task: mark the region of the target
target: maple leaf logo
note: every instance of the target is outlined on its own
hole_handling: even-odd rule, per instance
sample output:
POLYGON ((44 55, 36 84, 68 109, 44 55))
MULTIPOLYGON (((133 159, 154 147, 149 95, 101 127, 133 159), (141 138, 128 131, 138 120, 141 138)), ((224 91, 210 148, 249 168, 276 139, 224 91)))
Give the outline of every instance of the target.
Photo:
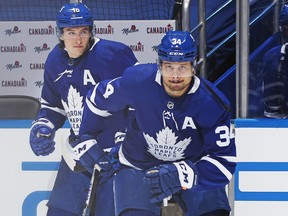
POLYGON ((68 92, 67 99, 67 104, 63 99, 62 102, 63 106, 67 116, 69 122, 76 136, 77 134, 78 136, 80 125, 82 120, 83 106, 83 98, 77 90, 75 87, 74 89, 72 85, 71 85, 68 92))
POLYGON ((185 139, 178 142, 177 143, 177 138, 178 138, 175 134, 170 128, 166 127, 165 128, 159 131, 159 133, 156 133, 156 140, 152 137, 147 134, 143 133, 145 139, 148 145, 148 152, 158 159, 160 160, 167 161, 172 161, 182 159, 184 158, 184 152, 187 147, 191 141, 193 139, 190 137, 185 139))

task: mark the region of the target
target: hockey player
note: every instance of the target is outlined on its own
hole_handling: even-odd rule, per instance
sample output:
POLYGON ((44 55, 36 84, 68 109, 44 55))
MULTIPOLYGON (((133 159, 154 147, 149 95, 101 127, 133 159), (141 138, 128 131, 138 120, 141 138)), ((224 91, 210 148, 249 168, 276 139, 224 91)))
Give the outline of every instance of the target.
POLYGON ((287 44, 288 40, 288 5, 284 5, 281 9, 279 17, 279 21, 280 31, 276 33, 274 37, 278 37, 278 43, 265 54, 262 60, 263 64, 264 64, 263 69, 263 92, 264 116, 270 118, 282 119, 288 117, 288 93, 287 89, 288 81, 288 58, 287 54, 288 48, 287 44))
MULTIPOLYGON (((127 68, 122 77, 101 82, 93 89, 89 91, 84 109, 83 118, 79 133, 80 143, 75 146, 75 151, 80 158, 80 162, 90 170, 101 157, 101 151, 96 134, 103 130, 103 124, 118 110, 133 109, 133 116, 126 132, 126 136, 119 150, 120 169, 115 173, 113 186, 116 216, 159 216, 162 201, 172 196, 175 201, 179 204, 185 214, 191 216, 229 216, 230 208, 225 190, 225 186, 230 182, 236 166, 236 151, 233 132, 230 128, 230 108, 229 103, 225 96, 208 81, 197 76, 195 63, 197 52, 197 47, 195 41, 188 32, 176 31, 169 31, 164 35, 158 48, 159 64, 142 64, 127 68)), ((109 161, 101 160, 105 164, 109 164, 109 161)))
MULTIPOLYGON (((45 63, 44 80, 41 98, 42 105, 37 118, 33 123, 30 134, 30 144, 33 151, 37 156, 43 156, 51 154, 55 148, 54 136, 56 131, 61 128, 67 119, 70 124, 71 128, 68 142, 73 144, 77 138, 82 119, 83 105, 88 90, 102 80, 115 78, 122 75, 124 69, 137 63, 136 58, 130 48, 122 43, 101 39, 93 36, 92 32, 93 28, 93 18, 92 14, 87 6, 81 3, 71 3, 63 6, 58 13, 57 18, 57 26, 60 43, 56 45, 49 55, 45 63)), ((84 207, 90 181, 91 175, 88 171, 73 172, 69 167, 71 159, 66 161, 62 158, 52 193, 49 199, 47 216, 72 216, 81 215, 84 207)), ((126 114, 118 112, 103 125, 105 131, 98 134, 102 144, 102 149, 108 149, 116 145, 114 140, 116 132, 124 132, 126 114)), ((111 210, 113 213, 113 199, 110 198, 111 210)), ((108 202, 103 198, 98 200, 101 207, 101 201, 108 202)), ((100 207, 98 215, 103 215, 100 207)), ((70 166, 73 170, 75 163, 70 166)), ((104 198, 104 193, 100 195, 104 198)))
POLYGON ((288 42, 288 5, 284 4, 281 9, 279 16, 279 27, 280 25, 279 34, 279 39, 278 41, 281 45, 288 42))
MULTIPOLYGON (((271 53, 271 49, 273 49, 277 46, 280 46, 288 42, 288 5, 284 4, 281 8, 278 19, 279 23, 279 31, 278 31, 272 35, 260 46, 249 56, 249 108, 248 117, 255 118, 266 116, 265 111, 267 107, 263 102, 264 97, 267 97, 267 91, 265 96, 263 94, 263 81, 265 75, 266 77, 266 88, 270 81, 267 78, 267 68, 265 69, 266 66, 270 67, 272 65, 265 65, 266 61, 269 60, 268 64, 273 58, 267 57, 269 56, 264 57, 266 53, 271 53)), ((276 55, 278 56, 280 55, 280 51, 276 55)), ((278 59, 273 60, 279 61, 279 57, 278 59)), ((275 56, 274 52, 273 56, 275 56)), ((266 101, 268 99, 264 99, 266 101)))
POLYGON ((264 109, 264 116, 270 118, 282 119, 288 117, 288 73, 288 43, 283 45, 277 46, 268 51, 265 55, 263 59, 264 63, 264 71, 263 69, 264 77, 263 93, 264 109))

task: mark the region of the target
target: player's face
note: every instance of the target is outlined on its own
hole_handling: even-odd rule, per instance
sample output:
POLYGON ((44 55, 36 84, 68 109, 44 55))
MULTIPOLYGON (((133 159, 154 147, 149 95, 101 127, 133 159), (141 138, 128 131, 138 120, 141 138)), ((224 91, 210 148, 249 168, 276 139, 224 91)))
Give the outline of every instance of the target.
POLYGON ((85 26, 81 27, 74 27, 72 28, 68 27, 63 29, 63 33, 60 38, 64 43, 66 49, 70 58, 77 58, 81 56, 88 48, 89 43, 89 39, 91 35, 90 31, 88 26, 85 26))
POLYGON ((191 64, 190 62, 173 62, 163 61, 162 65, 161 66, 161 70, 164 88, 165 90, 170 96, 175 97, 179 97, 183 95, 189 87, 191 81, 194 74, 194 69, 191 64))

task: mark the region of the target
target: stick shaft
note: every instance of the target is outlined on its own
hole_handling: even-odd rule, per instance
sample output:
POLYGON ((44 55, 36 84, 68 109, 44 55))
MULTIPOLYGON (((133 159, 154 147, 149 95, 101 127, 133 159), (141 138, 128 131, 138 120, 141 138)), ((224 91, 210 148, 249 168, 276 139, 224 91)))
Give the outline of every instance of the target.
POLYGON ((85 207, 83 211, 82 216, 89 216, 90 214, 91 208, 94 203, 95 203, 96 195, 94 194, 94 190, 95 192, 98 181, 98 175, 96 178, 96 175, 98 171, 95 164, 93 171, 92 176, 91 178, 89 187, 85 204, 85 207))

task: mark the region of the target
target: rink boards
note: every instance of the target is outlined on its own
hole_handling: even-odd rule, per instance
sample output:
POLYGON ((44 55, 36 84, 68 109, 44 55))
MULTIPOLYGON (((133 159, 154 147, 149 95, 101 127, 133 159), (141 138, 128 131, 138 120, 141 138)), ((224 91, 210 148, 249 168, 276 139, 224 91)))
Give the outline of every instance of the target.
MULTIPOLYGON (((235 127, 236 141, 238 156, 238 163, 236 172, 234 176, 234 204, 233 210, 235 216, 254 216, 256 213, 262 216, 272 216, 270 215, 284 216, 288 211, 288 145, 287 141, 288 127, 288 120, 267 120, 235 119, 235 127)), ((39 216, 44 215, 47 210, 45 206, 54 182, 61 155, 61 144, 69 132, 67 125, 58 131, 55 138, 57 144, 55 152, 51 155, 44 157, 39 157, 35 156, 30 148, 29 141, 29 133, 31 121, 27 120, 2 120, 0 123, 0 132, 2 153, 0 159, 2 172, 0 186, 2 204, 1 211, 3 215, 39 216)))
POLYGON ((262 119, 258 120, 252 119, 236 119, 235 121, 236 143, 237 147, 238 163, 236 172, 234 176, 235 181, 234 184, 234 216, 254 216, 255 214, 263 216, 270 216, 272 215, 283 216, 287 215, 288 209, 288 144, 287 140, 288 130, 288 120, 280 120, 262 119))

